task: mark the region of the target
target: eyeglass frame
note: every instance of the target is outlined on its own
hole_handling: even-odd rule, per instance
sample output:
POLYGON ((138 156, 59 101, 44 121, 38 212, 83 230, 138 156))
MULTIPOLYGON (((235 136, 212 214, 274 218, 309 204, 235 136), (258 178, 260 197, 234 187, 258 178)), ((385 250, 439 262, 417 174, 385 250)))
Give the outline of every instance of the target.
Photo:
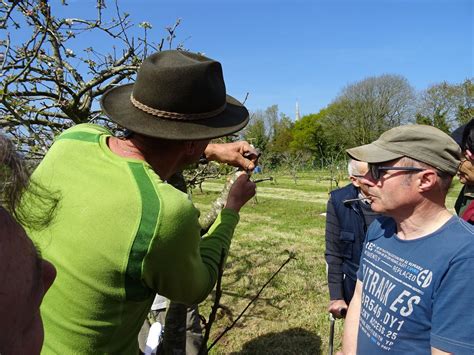
POLYGON ((420 172, 426 170, 425 168, 424 168, 409 166, 404 167, 400 166, 380 166, 376 164, 374 164, 368 163, 368 171, 372 179, 376 181, 380 180, 381 176, 380 171, 385 171, 392 170, 403 171, 420 172))

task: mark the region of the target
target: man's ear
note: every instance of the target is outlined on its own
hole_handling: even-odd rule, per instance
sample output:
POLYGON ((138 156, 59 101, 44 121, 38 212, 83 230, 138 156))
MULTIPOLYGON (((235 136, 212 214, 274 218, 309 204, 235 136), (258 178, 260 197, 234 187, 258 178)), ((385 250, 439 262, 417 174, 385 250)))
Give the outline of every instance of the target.
POLYGON ((352 184, 357 187, 360 187, 360 183, 358 179, 359 178, 357 178, 353 176, 349 176, 349 180, 350 179, 352 184))
POLYGON ((419 189, 423 191, 427 191, 432 189, 436 186, 437 182, 438 176, 436 172, 430 169, 427 169, 420 172, 419 183, 419 189))

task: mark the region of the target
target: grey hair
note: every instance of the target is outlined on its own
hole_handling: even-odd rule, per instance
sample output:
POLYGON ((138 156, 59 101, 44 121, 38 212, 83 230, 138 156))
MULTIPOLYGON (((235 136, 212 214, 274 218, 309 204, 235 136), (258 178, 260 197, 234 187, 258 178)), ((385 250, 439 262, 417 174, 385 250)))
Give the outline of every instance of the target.
POLYGON ((360 175, 364 174, 364 172, 360 171, 360 165, 359 167, 358 163, 363 163, 351 158, 349 158, 348 165, 348 172, 349 176, 360 175))
POLYGON ((354 174, 354 169, 353 162, 354 160, 350 158, 348 161, 347 169, 348 171, 348 175, 351 176, 354 174))
POLYGON ((4 135, 0 133, 0 203, 6 210, 10 212, 19 223, 32 229, 42 229, 51 223, 57 206, 59 202, 58 194, 48 190, 39 184, 30 181, 30 172, 22 156, 17 152, 13 143, 4 135), (24 203, 23 199, 26 194, 28 203, 24 203))
POLYGON ((26 167, 22 158, 16 151, 14 145, 8 138, 1 134, 0 135, 0 184, 1 202, 5 205, 6 209, 14 214, 19 204, 22 193, 27 188, 29 177, 26 167))

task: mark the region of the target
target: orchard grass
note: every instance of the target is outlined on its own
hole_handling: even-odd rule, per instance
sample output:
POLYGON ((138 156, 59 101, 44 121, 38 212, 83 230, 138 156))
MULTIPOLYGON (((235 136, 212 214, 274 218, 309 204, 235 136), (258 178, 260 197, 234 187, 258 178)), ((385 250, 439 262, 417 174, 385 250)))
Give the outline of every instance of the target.
MULTIPOLYGON (((296 259, 289 262, 264 290, 239 321, 211 350, 210 354, 323 354, 328 352, 329 331, 330 323, 327 312, 328 294, 324 254, 325 244, 324 237, 326 204, 331 186, 328 172, 299 173, 296 185, 292 176, 276 174, 273 182, 258 183, 257 198, 249 202, 242 210, 225 268, 222 283, 221 308, 212 328, 209 344, 235 319, 265 283, 288 258, 290 253, 294 253, 296 259)), ((193 191, 192 199, 202 213, 206 213, 222 188, 225 180, 217 181, 204 182, 201 193, 198 188, 193 191)), ((456 178, 447 200, 448 208, 453 211, 454 202, 461 187, 456 178)), ((334 343, 335 350, 340 348, 343 322, 339 319, 336 323, 334 343)), ((201 314, 208 319, 214 293, 200 307, 201 314)), ((340 181, 340 188, 349 182, 340 181)))

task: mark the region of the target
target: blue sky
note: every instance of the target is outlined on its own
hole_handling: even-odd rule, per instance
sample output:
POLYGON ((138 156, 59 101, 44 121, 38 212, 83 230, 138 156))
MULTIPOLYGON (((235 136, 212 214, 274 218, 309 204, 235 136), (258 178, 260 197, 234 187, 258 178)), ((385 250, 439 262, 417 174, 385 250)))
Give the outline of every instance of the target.
MULTIPOLYGON (((317 112, 329 104, 345 86, 370 76, 385 74, 398 74, 404 76, 416 90, 423 90, 432 84, 444 81, 458 83, 474 75, 474 1, 470 0, 216 0, 120 0, 120 9, 130 13, 133 22, 149 21, 153 26, 153 33, 158 40, 165 34, 164 27, 181 17, 182 21, 177 33, 177 41, 184 41, 186 49, 203 52, 208 56, 222 62, 228 93, 241 101, 249 91, 247 105, 250 110, 264 109, 276 103, 282 112, 294 118, 296 99, 302 115, 317 112)), ((94 0, 69 0, 66 8, 59 7, 60 13, 91 17, 94 13, 94 0)), ((107 51, 113 43, 102 41, 100 51, 107 51)), ((114 4, 109 0, 110 11, 114 4)), ((56 0, 52 4, 60 3, 56 0)))

